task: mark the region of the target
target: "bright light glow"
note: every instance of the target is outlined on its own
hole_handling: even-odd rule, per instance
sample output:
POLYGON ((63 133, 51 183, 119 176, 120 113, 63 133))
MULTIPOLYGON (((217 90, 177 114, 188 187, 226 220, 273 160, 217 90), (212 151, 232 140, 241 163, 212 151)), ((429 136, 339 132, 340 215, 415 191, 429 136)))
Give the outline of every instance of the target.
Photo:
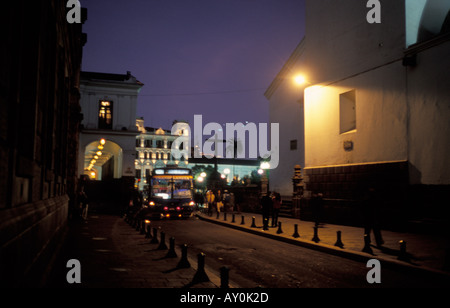
POLYGON ((230 174, 230 172, 231 172, 229 168, 225 168, 224 171, 225 174, 230 174))
POLYGON ((263 169, 270 169, 270 164, 267 162, 263 162, 262 164, 261 162, 260 168, 263 169))
POLYGON ((204 178, 208 175, 204 172, 203 172, 199 175, 204 178))
POLYGON ((264 172, 264 170, 262 169, 258 169, 258 174, 262 175, 264 172))
POLYGON ((154 201, 150 201, 149 204, 151 206, 155 206, 155 202, 154 201))
POLYGON ((156 196, 161 197, 164 199, 169 199, 169 194, 165 193, 159 193, 155 194, 156 196))
POLYGON ((101 151, 97 151, 96 153, 99 157, 100 155, 101 157, 102 153, 101 151))
POLYGON ((224 179, 227 177, 223 174, 221 174, 221 178, 224 179))
POLYGON ((145 220, 145 224, 150 224, 152 222, 149 220, 145 220))
POLYGON ((107 142, 106 141, 105 139, 101 139, 100 142, 101 145, 103 145, 107 142))
POLYGON ((190 201, 189 206, 194 206, 195 204, 195 202, 194 201, 190 201))
POLYGON ((307 82, 305 77, 302 75, 298 75, 294 77, 294 82, 298 85, 303 85, 307 82))
POLYGON ((198 177, 197 180, 198 182, 202 183, 204 180, 204 178, 202 177, 198 177))

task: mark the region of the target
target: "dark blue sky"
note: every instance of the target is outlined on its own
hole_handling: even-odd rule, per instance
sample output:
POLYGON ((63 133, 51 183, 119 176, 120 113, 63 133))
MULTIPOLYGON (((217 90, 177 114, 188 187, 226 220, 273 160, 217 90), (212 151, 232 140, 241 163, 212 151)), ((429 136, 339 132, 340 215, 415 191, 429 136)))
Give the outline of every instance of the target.
POLYGON ((186 120, 192 123, 194 114, 203 114, 203 122, 234 123, 247 121, 257 123, 268 122, 268 102, 263 94, 304 35, 304 0, 103 0, 81 0, 82 6, 88 8, 88 18, 82 30, 89 36, 83 52, 83 71, 90 71, 125 74, 127 70, 145 84, 138 99, 137 116, 144 116, 146 126, 171 128, 173 120, 186 120))

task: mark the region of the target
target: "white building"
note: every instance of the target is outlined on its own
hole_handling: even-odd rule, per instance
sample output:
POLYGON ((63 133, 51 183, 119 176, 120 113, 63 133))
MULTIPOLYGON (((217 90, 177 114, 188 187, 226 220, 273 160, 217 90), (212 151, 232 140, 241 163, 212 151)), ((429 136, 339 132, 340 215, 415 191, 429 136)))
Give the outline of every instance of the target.
POLYGON ((278 167, 269 171, 269 177, 270 189, 279 192, 285 201, 292 198, 293 190, 292 176, 294 175, 294 168, 297 164, 304 168, 305 159, 304 156, 304 145, 303 96, 301 91, 294 84, 292 80, 292 72, 298 71, 302 62, 302 57, 304 50, 304 40, 302 40, 264 94, 269 101, 269 115, 270 123, 279 123, 279 145, 280 149, 279 153, 280 157, 278 167))
MULTIPOLYGON (((433 0, 381 1, 381 23, 369 23, 366 17, 370 9, 366 7, 366 1, 354 0, 327 1, 323 0, 306 0, 306 30, 305 39, 291 59, 294 63, 287 64, 290 68, 283 76, 286 89, 280 88, 269 96, 271 104, 271 120, 296 130, 304 124, 304 133, 306 198, 313 192, 323 192, 328 216, 354 222, 359 220, 359 202, 369 185, 377 188, 384 219, 395 223, 400 220, 415 219, 433 215, 437 217, 447 210, 434 203, 444 196, 448 201, 450 178, 450 102, 450 13, 450 2, 433 0), (301 74, 305 82, 298 90, 298 98, 304 106, 304 119, 301 115, 294 119, 281 111, 286 107, 298 116, 302 107, 291 103, 289 81, 301 74)), ((301 165, 302 155, 296 157, 301 165)), ((283 162, 283 151, 279 159, 283 162)))
POLYGON ((123 177, 134 178, 135 172, 136 137, 139 133, 136 127, 136 108, 138 94, 143 85, 129 72, 125 74, 117 74, 82 72, 80 81, 81 107, 83 115, 82 126, 82 131, 80 135, 79 166, 79 174, 87 174, 93 179, 99 180, 110 179, 119 179, 123 177), (104 144, 100 140, 105 140, 104 144))
POLYGON ((160 168, 169 165, 177 165, 183 168, 188 166, 188 157, 190 150, 190 128, 188 123, 184 121, 174 121, 172 130, 165 130, 161 128, 157 128, 144 127, 144 118, 137 118, 135 124, 140 134, 135 137, 135 145, 136 157, 135 162, 137 185, 141 192, 144 188, 148 177, 155 168, 160 168), (175 154, 172 150, 172 148, 177 149, 175 154))

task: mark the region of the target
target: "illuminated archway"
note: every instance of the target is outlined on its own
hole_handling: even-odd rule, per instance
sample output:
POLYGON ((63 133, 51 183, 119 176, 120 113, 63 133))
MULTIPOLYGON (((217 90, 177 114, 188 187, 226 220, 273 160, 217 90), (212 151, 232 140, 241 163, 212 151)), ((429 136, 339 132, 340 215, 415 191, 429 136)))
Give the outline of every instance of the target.
POLYGON ((94 180, 117 179, 122 177, 122 169, 123 149, 116 143, 105 139, 101 139, 90 143, 85 147, 84 156, 84 173, 94 180))
POLYGON ((446 32, 449 30, 450 2, 439 0, 406 0, 405 4, 406 14, 406 43, 407 47, 416 43, 425 41, 440 33, 446 32))

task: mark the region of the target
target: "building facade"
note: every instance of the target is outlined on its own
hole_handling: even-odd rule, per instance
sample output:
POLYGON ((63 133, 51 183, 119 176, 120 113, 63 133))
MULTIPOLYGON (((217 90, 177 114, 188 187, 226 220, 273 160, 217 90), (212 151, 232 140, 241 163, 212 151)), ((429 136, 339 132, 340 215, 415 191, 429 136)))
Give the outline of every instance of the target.
MULTIPOLYGON (((368 189, 376 189, 379 209, 386 224, 399 226, 409 221, 430 218, 438 220, 449 212, 440 200, 448 200, 450 180, 450 161, 447 154, 450 149, 450 110, 449 106, 450 90, 448 86, 450 60, 449 17, 450 3, 443 1, 427 0, 384 1, 381 6, 381 23, 369 23, 367 19, 368 9, 365 2, 356 0, 344 1, 306 0, 306 32, 304 42, 304 50, 291 74, 291 80, 295 75, 303 74, 304 83, 301 89, 304 108, 305 167, 304 171, 305 191, 304 197, 308 200, 312 193, 323 193, 328 219, 355 224, 361 221, 361 206, 368 189)), ((306 202, 303 213, 308 213, 308 207, 306 202)))
POLYGON ((135 140, 135 144, 136 158, 134 162, 136 171, 136 180, 135 187, 142 191, 145 189, 149 177, 154 168, 162 168, 168 165, 176 165, 180 167, 187 167, 188 163, 188 157, 190 153, 190 131, 189 124, 184 121, 174 121, 171 131, 158 128, 145 127, 143 117, 136 120, 136 126, 139 132, 135 140), (176 153, 172 150, 175 149, 176 153))
POLYGON ((280 157, 279 163, 277 168, 270 170, 269 177, 270 187, 281 194, 284 200, 291 200, 293 193, 293 187, 292 178, 295 166, 299 165, 304 168, 305 160, 304 155, 305 151, 304 144, 304 112, 303 91, 292 81, 292 72, 296 72, 300 69, 305 46, 304 40, 302 40, 264 94, 269 101, 269 118, 271 123, 279 123, 280 134, 279 135, 280 157))
MULTIPOLYGON (((79 80, 83 46, 86 41, 86 35, 82 33, 82 23, 70 24, 66 19, 67 10, 65 1, 13 1, 2 10, 2 29, 6 30, 0 49, 1 54, 0 87, 0 225, 0 287, 28 287, 43 286, 50 271, 58 246, 64 237, 70 209, 77 201, 77 159, 79 128, 81 118, 79 99, 79 80)), ((86 11, 81 9, 82 22, 86 16, 86 11)))
POLYGON ((82 129, 80 136, 79 163, 78 170, 80 174, 86 174, 91 178, 97 180, 129 178, 133 179, 135 172, 135 151, 136 137, 139 133, 136 127, 136 113, 137 97, 143 84, 128 72, 124 74, 116 74, 89 72, 82 72, 80 85, 81 97, 81 106, 83 114, 82 129))

